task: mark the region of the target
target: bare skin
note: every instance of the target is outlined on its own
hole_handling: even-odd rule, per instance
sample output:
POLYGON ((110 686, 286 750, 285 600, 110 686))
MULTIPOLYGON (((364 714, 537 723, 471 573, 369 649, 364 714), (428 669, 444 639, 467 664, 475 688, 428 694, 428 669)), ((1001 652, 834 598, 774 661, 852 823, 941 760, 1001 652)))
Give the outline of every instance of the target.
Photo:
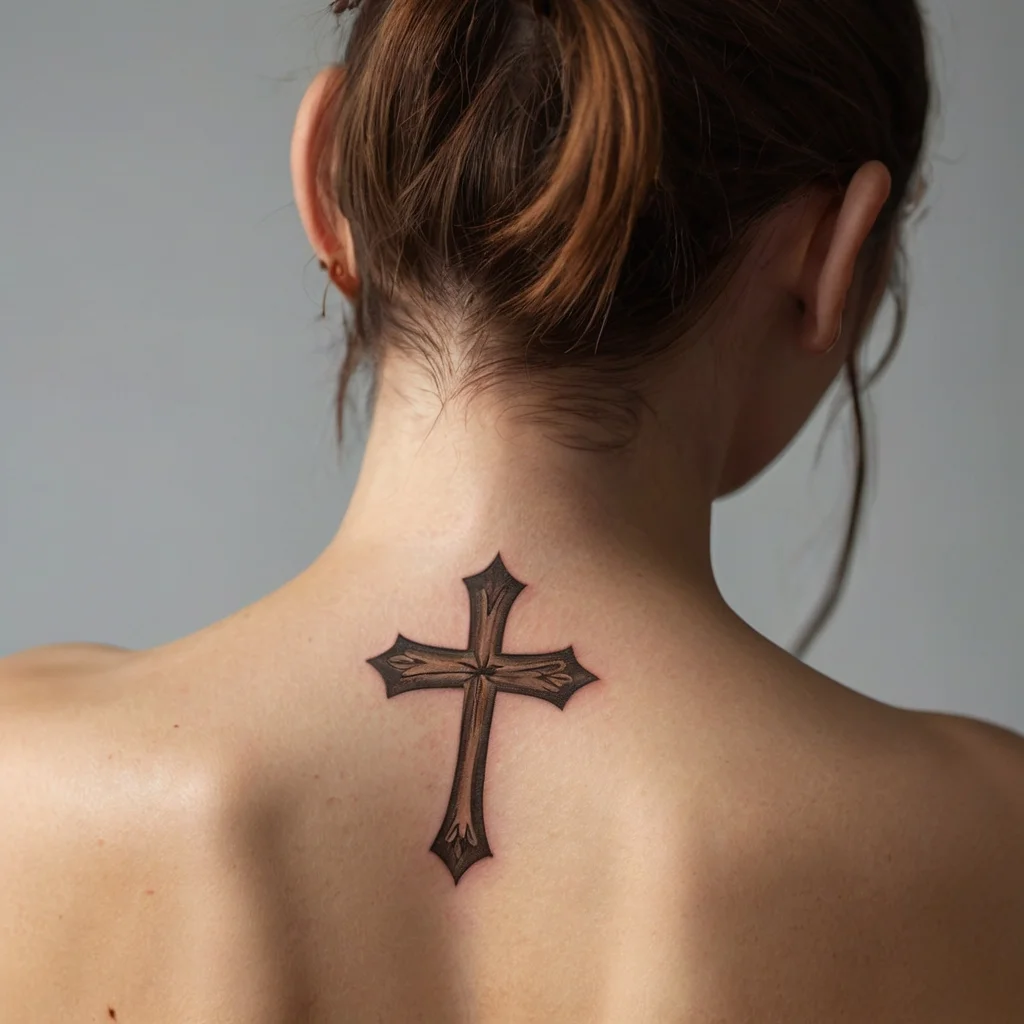
POLYGON ((0 683, 0 800, 7 825, 0 833, 0 982, 6 1021, 286 1022, 309 1021, 737 1021, 1010 1022, 1024 1010, 1019 965, 1024 957, 1024 740, 980 723, 898 710, 867 699, 793 662, 716 605, 699 602, 655 573, 533 566, 524 555, 518 572, 534 581, 508 625, 510 650, 572 638, 603 677, 576 694, 564 712, 530 698, 502 694, 491 739, 485 800, 493 857, 475 864, 458 886, 429 847, 444 807, 454 761, 460 694, 443 690, 385 698, 383 684, 363 657, 390 641, 395 621, 455 644, 467 625, 453 585, 398 558, 334 551, 289 586, 222 624, 166 647, 139 653, 72 645, 10 658, 0 683))
MULTIPOLYGON (((819 402, 873 317, 879 296, 859 273, 858 257, 891 188, 885 167, 865 164, 842 196, 814 190, 766 219, 720 302, 680 349, 652 370, 635 443, 613 454, 562 445, 521 381, 474 396, 437 392, 438 379, 415 361, 387 355, 358 486, 335 540, 307 571, 264 600, 197 634, 145 653, 75 645, 22 654, 0 664, 0 999, 4 1024, 116 1020, 130 1024, 322 1024, 357 1021, 787 1024, 1009 1024, 1024 1019, 1024 739, 994 725, 881 705, 798 663, 736 618, 717 590, 709 552, 713 501, 750 481, 785 448, 819 402), (486 569, 497 553, 526 589, 511 608, 502 638, 472 626, 463 579, 486 569), (398 634, 470 664, 471 685, 386 693, 408 666, 398 634), (469 762, 481 756, 486 714, 462 712, 469 688, 496 688, 481 811, 453 780, 462 722, 469 762), (575 685, 564 710, 495 676, 519 657, 571 648, 577 662, 533 676, 531 686, 575 685), (461 844, 445 862, 431 848, 449 806, 454 822, 485 820, 491 856, 464 864, 461 844)), ((336 69, 328 69, 311 85, 297 119, 292 154, 297 206, 314 250, 350 298, 361 285, 347 224, 316 199, 317 125, 336 69)), ((459 366, 459 338, 449 338, 452 367, 459 366)))

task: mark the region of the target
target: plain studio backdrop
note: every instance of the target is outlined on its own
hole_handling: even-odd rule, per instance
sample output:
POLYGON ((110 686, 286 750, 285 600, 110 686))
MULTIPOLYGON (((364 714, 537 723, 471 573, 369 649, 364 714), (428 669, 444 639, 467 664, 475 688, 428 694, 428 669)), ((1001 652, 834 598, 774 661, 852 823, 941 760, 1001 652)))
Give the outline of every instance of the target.
MULTIPOLYGON (((340 330, 340 301, 333 295, 326 323, 319 316, 324 280, 307 247, 291 198, 287 151, 295 109, 316 67, 336 57, 332 19, 316 4, 292 0, 178 0, 174 3, 98 0, 62 5, 0 0, 0 655, 43 643, 89 639, 133 647, 160 644, 206 625, 267 593, 304 568, 331 540, 358 469, 360 433, 355 426, 343 461, 334 448, 331 406, 340 330)), ((939 109, 931 146, 929 213, 911 234, 911 315, 903 350, 874 395, 873 472, 869 515, 846 600, 809 660, 854 688, 899 705, 964 712, 1024 728, 1024 316, 1020 249, 1024 241, 1024 61, 1024 5, 1018 0, 930 0, 939 109)), ((718 507, 713 548, 721 586, 735 608, 770 638, 788 646, 821 591, 841 536, 851 461, 846 418, 832 431, 817 469, 813 461, 831 403, 825 404, 791 451, 751 488, 718 507)))

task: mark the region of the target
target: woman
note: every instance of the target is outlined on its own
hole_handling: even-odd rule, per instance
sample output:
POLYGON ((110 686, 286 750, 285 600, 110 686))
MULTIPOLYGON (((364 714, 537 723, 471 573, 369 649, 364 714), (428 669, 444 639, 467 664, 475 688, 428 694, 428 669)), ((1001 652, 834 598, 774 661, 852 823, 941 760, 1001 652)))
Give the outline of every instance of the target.
POLYGON ((334 541, 312 567, 276 593, 200 633, 148 652, 65 646, 11 657, 0 668, 0 1002, 3 1021, 167 1022, 516 1021, 617 1022, 1009 1022, 1024 1018, 1024 741, 984 722, 887 707, 811 670, 740 622, 717 590, 708 554, 712 502, 752 480, 783 451, 841 372, 860 411, 859 347, 897 270, 901 224, 918 188, 929 95, 921 17, 913 0, 368 0, 354 15, 344 63, 321 71, 301 103, 291 150, 297 205, 314 251, 354 309, 341 385, 364 362, 377 379, 372 428, 358 487, 334 541))

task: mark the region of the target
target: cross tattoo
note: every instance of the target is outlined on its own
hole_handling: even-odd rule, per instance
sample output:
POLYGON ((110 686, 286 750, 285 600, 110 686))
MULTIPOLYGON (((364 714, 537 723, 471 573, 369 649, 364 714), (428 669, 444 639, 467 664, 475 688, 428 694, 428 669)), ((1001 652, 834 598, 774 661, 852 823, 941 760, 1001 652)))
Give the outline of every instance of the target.
POLYGON ((571 647, 549 654, 507 654, 502 651, 504 631, 510 610, 525 586, 508 572, 499 554, 486 570, 463 580, 469 593, 470 625, 467 649, 457 650, 419 644, 399 635, 394 646, 384 653, 368 660, 384 679, 388 699, 406 692, 429 688, 464 689, 460 742, 450 799, 444 821, 431 849, 446 864, 456 884, 473 863, 492 855, 486 835, 483 813, 483 791, 488 743, 496 694, 500 691, 545 699, 562 710, 575 692, 598 678, 580 666, 571 647))

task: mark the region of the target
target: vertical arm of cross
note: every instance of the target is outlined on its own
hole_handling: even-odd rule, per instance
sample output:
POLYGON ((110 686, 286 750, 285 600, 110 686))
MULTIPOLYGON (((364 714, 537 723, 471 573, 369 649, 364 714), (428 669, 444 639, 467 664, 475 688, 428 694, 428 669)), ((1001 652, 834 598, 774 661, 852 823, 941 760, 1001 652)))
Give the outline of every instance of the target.
POLYGON ((470 603, 470 628, 467 654, 474 664, 476 672, 466 686, 458 756, 448 808, 432 849, 447 865, 456 883, 473 863, 491 855, 485 829, 483 809, 483 792, 489 736, 497 687, 488 679, 495 659, 499 656, 510 608, 525 587, 507 571, 499 555, 482 573, 464 579, 470 603))
POLYGON ((469 647, 475 653, 480 670, 485 670, 496 654, 500 653, 506 624, 511 607, 525 587, 508 572, 499 555, 485 571, 464 580, 469 594, 470 608, 470 630, 469 647))

